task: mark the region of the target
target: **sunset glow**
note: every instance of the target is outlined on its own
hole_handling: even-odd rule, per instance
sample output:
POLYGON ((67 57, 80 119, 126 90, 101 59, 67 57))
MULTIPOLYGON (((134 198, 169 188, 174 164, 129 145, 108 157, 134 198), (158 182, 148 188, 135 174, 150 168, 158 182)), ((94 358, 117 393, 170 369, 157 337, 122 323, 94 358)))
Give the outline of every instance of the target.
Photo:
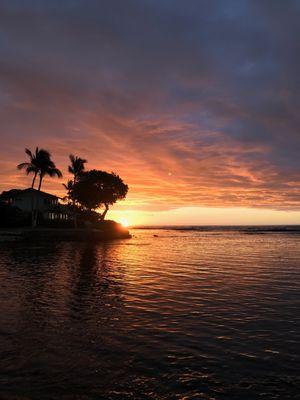
MULTIPOLYGON (((3 82, 1 101, 1 151, 0 190, 29 187, 31 180, 16 171, 16 164, 22 160, 25 147, 34 148, 38 145, 49 150, 67 180, 68 153, 72 152, 88 160, 88 167, 117 172, 130 187, 126 200, 113 207, 112 214, 129 212, 128 224, 157 224, 164 215, 163 223, 180 224, 193 208, 196 215, 188 220, 197 223, 225 220, 232 209, 244 209, 237 222, 249 223, 252 209, 259 210, 254 223, 292 223, 300 223, 300 169, 298 160, 300 143, 298 110, 299 94, 295 89, 295 55, 299 53, 296 38, 300 34, 294 7, 278 7, 270 1, 268 17, 263 5, 253 6, 251 1, 237 6, 224 3, 224 9, 208 2, 199 7, 187 7, 185 2, 166 2, 163 7, 159 2, 141 0, 132 9, 121 2, 103 3, 92 2, 83 13, 81 1, 71 7, 55 2, 43 2, 43 8, 31 2, 25 7, 16 8, 8 1, 1 5, 0 23, 5 45, 1 50, 4 62, 0 69, 0 77, 3 82), (205 209, 217 209, 215 218, 202 216, 205 209), (274 35, 278 19, 282 28, 274 35), (262 52, 262 48, 274 50, 262 52)), ((43 190, 66 196, 59 179, 44 181, 43 190)))
POLYGON ((129 220, 125 218, 121 218, 121 219, 116 222, 118 222, 124 227, 128 227, 130 225, 129 220))
POLYGON ((8 400, 176 399, 253 400, 299 400, 300 357, 296 349, 299 340, 300 240, 300 0, 0 0, 0 311, 1 398, 8 400))

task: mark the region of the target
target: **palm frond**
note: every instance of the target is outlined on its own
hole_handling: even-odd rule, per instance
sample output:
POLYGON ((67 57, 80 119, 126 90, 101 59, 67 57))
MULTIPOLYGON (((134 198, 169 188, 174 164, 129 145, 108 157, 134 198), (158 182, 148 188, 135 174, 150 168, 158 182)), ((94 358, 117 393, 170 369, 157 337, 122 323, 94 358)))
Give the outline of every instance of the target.
POLYGON ((36 166, 29 164, 27 168, 26 169, 27 176, 29 173, 38 173, 38 168, 36 166))
POLYGON ((17 168, 20 170, 24 169, 27 175, 34 172, 35 176, 39 173, 40 179, 39 189, 40 189, 43 179, 45 175, 52 177, 56 176, 60 178, 62 177, 61 171, 57 168, 55 164, 51 159, 51 153, 47 150, 36 147, 35 153, 31 153, 33 152, 27 148, 25 150, 26 154, 29 156, 30 162, 25 162, 18 165, 17 168))
POLYGON ((72 154, 70 154, 69 157, 71 164, 68 168, 69 173, 73 174, 75 179, 76 179, 76 175, 77 176, 83 172, 85 168, 84 165, 87 161, 86 159, 83 159, 79 157, 72 154))
POLYGON ((17 169, 21 170, 27 168, 31 165, 31 163, 25 162, 23 163, 21 163, 17 165, 17 169))
POLYGON ((25 148, 25 153, 29 156, 31 160, 33 159, 33 155, 31 151, 27 148, 25 148))
POLYGON ((63 177, 62 176, 62 172, 57 168, 48 168, 50 169, 45 170, 43 175, 49 175, 51 177, 57 176, 59 178, 63 177))
POLYGON ((49 161, 50 163, 51 159, 51 153, 48 151, 44 149, 39 149, 37 154, 36 155, 35 159, 40 162, 49 161))

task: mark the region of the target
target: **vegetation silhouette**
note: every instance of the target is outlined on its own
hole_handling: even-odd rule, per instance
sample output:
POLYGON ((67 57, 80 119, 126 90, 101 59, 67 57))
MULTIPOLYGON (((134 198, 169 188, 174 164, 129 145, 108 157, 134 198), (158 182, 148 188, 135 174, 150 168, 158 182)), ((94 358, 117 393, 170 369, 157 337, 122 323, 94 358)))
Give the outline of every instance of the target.
MULTIPOLYGON (((25 169, 27 175, 33 173, 34 175, 31 188, 34 188, 34 186, 37 176, 39 176, 39 182, 37 191, 40 191, 44 177, 47 175, 51 177, 57 176, 57 177, 61 178, 62 174, 60 170, 56 167, 55 163, 51 160, 51 156, 50 152, 44 149, 40 149, 36 146, 35 153, 33 153, 26 147, 25 152, 29 157, 29 162, 23 162, 16 167, 20 170, 25 169)), ((38 200, 34 204, 34 194, 32 200, 32 227, 35 227, 37 225, 38 211, 38 200)))
POLYGON ((83 173, 85 169, 85 165, 84 164, 88 161, 72 154, 70 154, 69 157, 71 163, 72 164, 68 166, 68 169, 69 173, 73 174, 73 182, 75 185, 77 181, 79 176, 83 173))
POLYGON ((104 211, 100 215, 100 221, 103 221, 109 209, 109 206, 126 197, 129 188, 117 174, 94 169, 89 171, 84 172, 79 176, 78 180, 74 186, 72 192, 74 199, 85 209, 91 211, 99 208, 104 207, 104 211))
POLYGON ((74 180, 68 180, 68 181, 65 185, 65 183, 62 184, 65 189, 67 193, 67 195, 62 199, 65 201, 67 201, 69 206, 72 205, 73 201, 73 194, 72 196, 74 186, 73 181, 74 180))
POLYGON ((24 162, 17 165, 17 168, 20 170, 25 169, 27 175, 33 173, 34 175, 31 187, 34 188, 35 181, 38 175, 39 179, 38 191, 41 191, 42 182, 45 176, 47 175, 51 177, 57 176, 57 177, 61 178, 62 174, 60 170, 56 167, 55 163, 51 160, 51 156, 50 152, 44 149, 40 149, 36 146, 35 153, 33 153, 26 147, 25 152, 29 157, 29 162, 24 162))
MULTIPOLYGON (((41 211, 39 206, 40 196, 35 193, 41 191, 42 184, 46 176, 55 177, 53 176, 62 177, 62 173, 56 166, 51 157, 51 153, 43 148, 36 147, 34 152, 27 148, 25 150, 29 160, 17 165, 17 169, 25 171, 27 175, 33 174, 33 178, 31 184, 32 191, 31 210, 31 223, 32 227, 36 227, 38 222, 44 226, 69 228, 73 224, 74 228, 77 228, 77 220, 80 228, 91 226, 89 227, 101 228, 101 232, 114 232, 114 230, 120 230, 120 225, 113 221, 104 221, 110 206, 126 197, 128 191, 128 187, 116 173, 93 169, 86 171, 85 166, 87 160, 76 155, 70 153, 68 171, 73 177, 63 184, 67 193, 64 199, 66 204, 51 203, 48 209, 41 211), (73 218, 68 218, 68 216, 73 214, 73 218), (38 181, 37 189, 34 187, 38 181)), ((22 220, 28 220, 26 227, 29 223, 30 212, 14 206, 15 209, 11 212, 6 225, 12 224, 16 225, 22 220)), ((2 196, 3 200, 0 196, 1 204, 1 213, 6 212, 7 207, 12 208, 12 205, 8 203, 7 196, 2 196)))
POLYGON ((70 166, 69 164, 68 169, 69 173, 73 174, 73 180, 68 180, 67 184, 63 184, 67 192, 67 198, 69 201, 69 206, 72 206, 74 225, 75 228, 77 228, 77 219, 76 200, 73 195, 73 189, 75 184, 77 183, 78 179, 85 169, 85 165, 84 164, 88 161, 72 154, 69 155, 69 156, 70 162, 70 166))
POLYGON ((62 175, 61 171, 57 168, 52 160, 48 161, 50 162, 44 164, 41 169, 39 175, 39 182, 38 191, 42 190, 41 189, 42 182, 44 177, 47 175, 50 177, 55 177, 61 178, 62 176, 62 175))
POLYGON ((24 168, 27 175, 32 174, 34 174, 32 182, 31 188, 34 188, 35 181, 37 176, 41 169, 42 165, 43 165, 50 160, 50 154, 47 150, 36 148, 34 153, 26 147, 25 152, 27 154, 29 158, 29 162, 24 162, 17 165, 18 170, 24 170, 24 168))

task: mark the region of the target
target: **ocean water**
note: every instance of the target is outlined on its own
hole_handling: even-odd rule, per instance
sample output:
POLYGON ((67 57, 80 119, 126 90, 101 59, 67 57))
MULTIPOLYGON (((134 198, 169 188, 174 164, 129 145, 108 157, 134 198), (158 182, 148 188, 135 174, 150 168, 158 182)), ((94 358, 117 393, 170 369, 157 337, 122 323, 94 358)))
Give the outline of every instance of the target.
POLYGON ((9 400, 76 399, 181 399, 242 400, 299 399, 300 273, 300 231, 250 229, 207 228, 202 230, 140 229, 131 230, 134 238, 105 243, 38 243, 27 245, 20 243, 0 244, 1 355, 0 373, 1 399, 9 400))

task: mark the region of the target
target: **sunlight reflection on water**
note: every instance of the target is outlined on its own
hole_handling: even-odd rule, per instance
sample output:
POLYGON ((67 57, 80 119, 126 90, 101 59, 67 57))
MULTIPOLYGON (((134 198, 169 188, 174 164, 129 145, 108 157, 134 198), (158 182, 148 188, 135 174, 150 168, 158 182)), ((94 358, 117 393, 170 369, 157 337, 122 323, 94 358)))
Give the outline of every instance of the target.
POLYGON ((299 388, 299 357, 295 348, 299 342, 300 236, 289 234, 246 235, 238 232, 188 232, 141 230, 133 230, 133 239, 99 244, 70 243, 0 246, 1 310, 1 384, 5 399, 144 399, 295 399, 299 388))

